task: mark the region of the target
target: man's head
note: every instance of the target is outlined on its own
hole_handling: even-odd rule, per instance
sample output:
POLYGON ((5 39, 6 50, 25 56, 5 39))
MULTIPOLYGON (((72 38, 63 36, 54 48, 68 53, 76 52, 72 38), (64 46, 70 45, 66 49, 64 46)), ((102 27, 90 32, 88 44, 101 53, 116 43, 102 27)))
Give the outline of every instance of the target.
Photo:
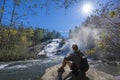
POLYGON ((77 44, 73 44, 72 47, 73 51, 78 51, 78 47, 77 44))

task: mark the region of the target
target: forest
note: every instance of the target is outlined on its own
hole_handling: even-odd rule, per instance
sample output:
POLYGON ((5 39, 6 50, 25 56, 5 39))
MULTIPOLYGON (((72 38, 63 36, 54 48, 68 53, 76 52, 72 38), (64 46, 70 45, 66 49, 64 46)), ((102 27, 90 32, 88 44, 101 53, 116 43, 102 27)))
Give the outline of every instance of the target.
POLYGON ((35 8, 35 4, 33 5, 28 5, 27 7, 27 4, 29 4, 29 1, 15 0, 12 1, 11 10, 9 7, 9 0, 2 0, 4 1, 0 2, 1 6, 0 4, 0 60, 5 60, 3 61, 12 60, 17 60, 29 58, 34 57, 34 55, 32 54, 30 54, 30 48, 44 41, 45 41, 56 38, 61 38, 61 36, 60 32, 54 31, 56 30, 50 31, 47 29, 42 28, 34 26, 26 26, 23 22, 22 24, 22 20, 27 19, 25 18, 29 15, 33 15, 35 12, 36 11, 32 12, 30 11, 35 8), (28 13, 29 14, 25 13, 24 12, 25 9, 28 13), (21 12, 19 11, 20 9, 22 10, 21 12), (33 7, 34 8, 29 8, 29 7, 33 7), (19 7, 23 7, 22 9, 19 7), (7 10, 8 9, 10 10, 7 10))

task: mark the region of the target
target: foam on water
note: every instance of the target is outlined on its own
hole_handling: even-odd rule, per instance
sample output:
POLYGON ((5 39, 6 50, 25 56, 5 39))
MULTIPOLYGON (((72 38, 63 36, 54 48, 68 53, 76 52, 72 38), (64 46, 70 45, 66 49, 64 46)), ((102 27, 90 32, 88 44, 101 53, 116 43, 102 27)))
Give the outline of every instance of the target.
POLYGON ((7 64, 1 64, 0 66, 0 70, 5 68, 5 67, 9 65, 7 64))
POLYGON ((38 60, 33 60, 19 61, 9 62, 6 64, 0 64, 0 69, 19 69, 22 68, 20 69, 25 68, 32 66, 36 65, 34 64, 38 62, 40 63, 42 60, 36 59, 38 60))
POLYGON ((14 65, 16 66, 7 67, 7 69, 18 69, 23 68, 27 68, 27 66, 25 65, 14 65))
POLYGON ((44 56, 44 55, 49 57, 55 55, 58 49, 59 49, 60 43, 62 40, 63 39, 54 39, 52 40, 51 41, 51 42, 45 46, 43 50, 37 54, 39 55, 37 56, 44 56))

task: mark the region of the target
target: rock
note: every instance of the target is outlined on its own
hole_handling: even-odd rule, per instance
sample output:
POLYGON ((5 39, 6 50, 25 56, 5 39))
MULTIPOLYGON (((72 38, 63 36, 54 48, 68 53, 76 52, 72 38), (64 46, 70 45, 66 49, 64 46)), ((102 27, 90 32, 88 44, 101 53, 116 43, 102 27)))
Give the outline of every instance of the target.
POLYGON ((115 76, 115 78, 116 80, 120 80, 120 76, 115 76))
MULTIPOLYGON (((87 73, 87 78, 88 76, 90 80, 115 80, 115 79, 112 75, 99 71, 95 69, 90 68, 87 72, 86 75, 87 73)), ((58 67, 59 69, 60 65, 60 64, 53 67, 46 69, 46 73, 44 74, 40 80, 56 80, 57 73, 58 67)), ((65 72, 63 74, 63 79, 70 71, 68 65, 65 69, 65 72)))

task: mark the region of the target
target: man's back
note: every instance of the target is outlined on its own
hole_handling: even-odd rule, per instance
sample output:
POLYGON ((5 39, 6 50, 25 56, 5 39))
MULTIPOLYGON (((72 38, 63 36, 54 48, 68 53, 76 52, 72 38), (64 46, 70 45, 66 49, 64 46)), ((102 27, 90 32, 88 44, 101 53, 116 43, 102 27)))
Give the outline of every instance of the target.
POLYGON ((77 64, 79 64, 82 56, 85 56, 81 53, 83 52, 78 51, 76 52, 74 52, 66 57, 65 56, 65 60, 70 61, 72 61, 72 63, 77 64))

